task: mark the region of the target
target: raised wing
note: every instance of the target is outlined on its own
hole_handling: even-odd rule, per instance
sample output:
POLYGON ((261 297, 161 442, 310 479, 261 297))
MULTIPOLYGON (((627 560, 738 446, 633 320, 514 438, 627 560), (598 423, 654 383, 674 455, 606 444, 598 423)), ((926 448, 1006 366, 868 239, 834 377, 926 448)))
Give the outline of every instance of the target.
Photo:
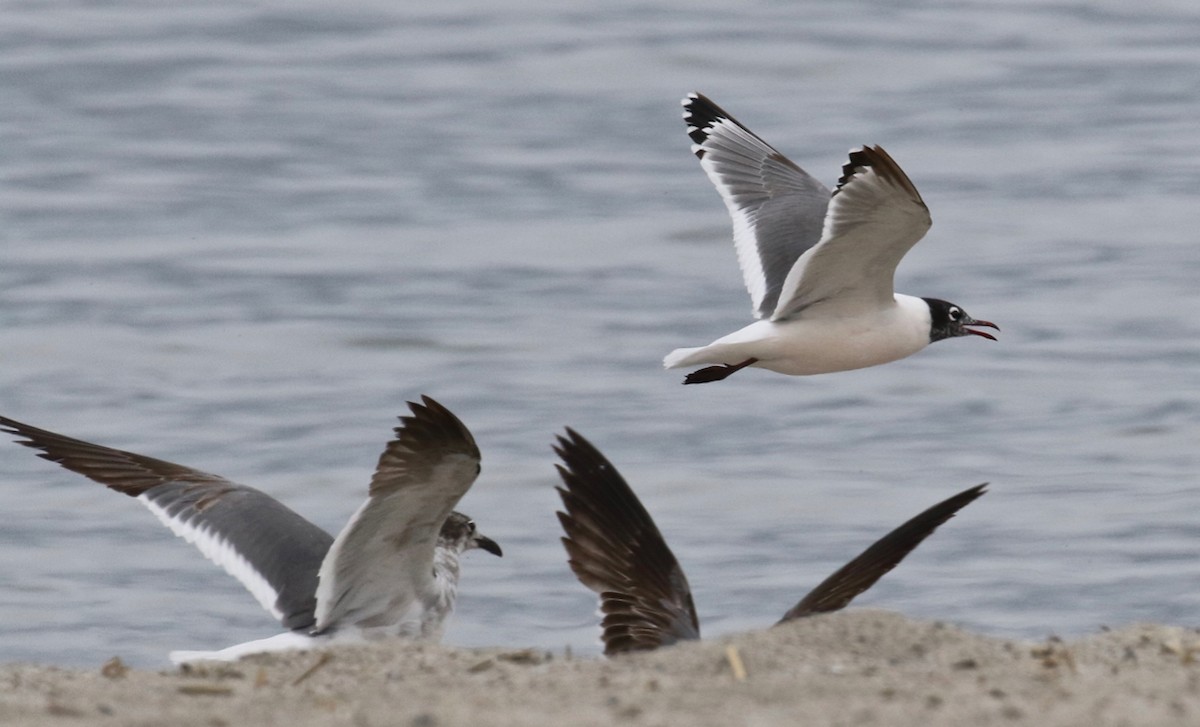
POLYGON ((624 479, 595 447, 568 427, 566 437, 558 437, 555 450, 566 466, 557 466, 566 488, 556 488, 567 511, 557 513, 566 535, 562 540, 569 557, 568 563, 582 584, 600 595, 602 637, 606 655, 653 649, 679 641, 699 638, 699 626, 692 596, 684 573, 652 519, 624 479))
POLYGON ((768 317, 774 312, 787 275, 799 257, 820 240, 831 192, 826 187, 745 127, 705 96, 693 93, 683 100, 684 118, 702 167, 722 197, 733 220, 734 243, 745 284, 752 298, 753 312, 756 318, 768 317))
POLYGON ((224 478, 176 464, 73 439, 0 416, 0 429, 25 439, 17 442, 39 451, 37 455, 121 493, 137 498, 159 518, 174 534, 194 544, 202 554, 239 580, 273 616, 289 629, 307 628, 313 624, 318 568, 334 538, 262 491, 230 482, 224 478))
POLYGON ((987 482, 966 490, 933 506, 903 524, 879 540, 816 587, 794 607, 786 613, 779 623, 816 614, 840 610, 846 606, 857 596, 871 587, 884 575, 894 568, 927 537, 964 507, 985 493, 987 482))
POLYGON ((924 235, 931 225, 929 212, 920 195, 906 174, 880 146, 874 146, 852 151, 829 205, 819 243, 803 254, 787 275, 772 320, 780 320, 801 314, 811 306, 835 306, 852 312, 860 307, 878 308, 892 303, 894 272, 901 259, 924 235))
POLYGON ((431 398, 423 395, 421 404, 409 402, 412 416, 404 416, 380 458, 369 488, 369 495, 337 537, 320 567, 315 631, 320 632, 343 623, 367 627, 399 624, 411 607, 434 593, 433 570, 434 551, 441 528, 454 506, 473 484, 480 470, 480 452, 471 434, 458 418, 431 398))

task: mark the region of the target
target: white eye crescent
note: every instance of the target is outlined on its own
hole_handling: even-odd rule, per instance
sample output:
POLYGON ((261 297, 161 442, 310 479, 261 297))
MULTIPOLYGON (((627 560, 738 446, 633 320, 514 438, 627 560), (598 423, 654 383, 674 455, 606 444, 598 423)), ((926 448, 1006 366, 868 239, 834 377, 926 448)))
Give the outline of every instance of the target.
POLYGON ((962 310, 956 306, 952 306, 948 313, 950 320, 954 321, 958 321, 962 319, 964 314, 962 310))

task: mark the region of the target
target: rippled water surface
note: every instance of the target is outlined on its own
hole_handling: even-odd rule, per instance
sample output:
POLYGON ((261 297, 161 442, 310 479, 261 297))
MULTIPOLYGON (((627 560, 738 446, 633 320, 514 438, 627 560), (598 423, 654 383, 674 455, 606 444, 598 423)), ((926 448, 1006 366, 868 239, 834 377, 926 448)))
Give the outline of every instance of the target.
MULTIPOLYGON (((404 3, 153 3, 3 2, 0 58, 0 412, 41 427, 209 470, 266 490, 332 531, 361 503, 373 464, 406 400, 433 394, 466 421, 484 450, 484 474, 462 504, 507 555, 470 554, 448 643, 595 650, 595 600, 569 574, 559 542, 550 439, 567 424, 594 440, 639 491, 688 572, 707 635, 768 625, 840 563, 907 517, 966 486, 990 480, 992 489, 858 602, 1006 636, 1075 634, 1142 619, 1194 625, 1200 605, 1200 135, 1200 18, 1190 3, 755 2, 734 9, 726 3, 453 3, 417 10, 404 3), (953 340, 886 367, 806 379, 748 370, 716 386, 682 387, 658 362, 673 347, 702 344, 750 320, 723 206, 688 150, 677 99, 692 89, 706 93, 826 183, 834 182, 850 146, 883 143, 921 188, 936 224, 898 271, 899 290, 947 298, 1004 328, 1000 342, 953 340)), ((0 659, 94 666, 110 656, 157 667, 171 648, 215 648, 276 633, 277 627, 239 585, 171 535, 136 503, 0 441, 0 659)))

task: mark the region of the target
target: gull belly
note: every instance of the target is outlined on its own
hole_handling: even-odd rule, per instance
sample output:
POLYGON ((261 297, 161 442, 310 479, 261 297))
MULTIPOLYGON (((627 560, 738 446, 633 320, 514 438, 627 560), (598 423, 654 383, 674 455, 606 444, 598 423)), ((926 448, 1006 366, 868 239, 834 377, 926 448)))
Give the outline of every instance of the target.
POLYGON ((810 314, 780 321, 757 321, 704 347, 675 350, 664 359, 664 367, 670 369, 706 364, 736 364, 751 358, 758 359, 752 366, 788 375, 811 375, 864 368, 904 358, 926 347, 930 342, 930 315, 928 305, 919 297, 897 294, 893 305, 842 316, 816 310, 810 314))

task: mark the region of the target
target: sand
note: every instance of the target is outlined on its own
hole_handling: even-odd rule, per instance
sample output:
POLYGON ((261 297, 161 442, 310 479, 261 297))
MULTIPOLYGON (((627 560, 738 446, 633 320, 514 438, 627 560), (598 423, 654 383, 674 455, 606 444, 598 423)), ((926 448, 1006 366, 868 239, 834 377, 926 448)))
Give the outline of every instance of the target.
POLYGON ((398 725, 402 727, 541 725, 848 725, 1200 725, 1200 632, 1178 627, 1139 624, 1070 641, 1018 642, 979 636, 945 624, 915 621, 891 612, 857 610, 798 621, 779 627, 607 660, 534 650, 456 648, 388 642, 334 648, 326 651, 252 657, 235 664, 156 672, 127 669, 117 661, 84 671, 23 664, 0 667, 0 725, 289 725, 398 725))

